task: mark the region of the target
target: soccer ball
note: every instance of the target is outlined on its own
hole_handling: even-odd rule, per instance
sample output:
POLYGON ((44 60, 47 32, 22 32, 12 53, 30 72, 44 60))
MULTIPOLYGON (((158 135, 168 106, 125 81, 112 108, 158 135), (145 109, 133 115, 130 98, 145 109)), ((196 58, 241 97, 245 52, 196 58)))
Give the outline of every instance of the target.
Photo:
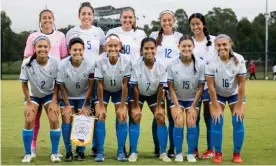
POLYGON ((268 77, 265 77, 265 80, 268 80, 268 77))

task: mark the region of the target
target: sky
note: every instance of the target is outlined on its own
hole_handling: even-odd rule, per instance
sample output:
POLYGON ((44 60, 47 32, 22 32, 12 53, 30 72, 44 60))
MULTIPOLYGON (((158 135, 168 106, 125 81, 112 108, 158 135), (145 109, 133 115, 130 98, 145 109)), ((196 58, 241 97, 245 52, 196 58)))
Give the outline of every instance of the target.
MULTIPOLYGON (((266 9, 266 0, 135 0, 89 0, 93 7, 100 7, 110 5, 116 8, 130 6, 136 10, 136 14, 139 19, 137 23, 140 27, 145 24, 149 24, 153 20, 157 20, 160 12, 164 10, 168 10, 175 11, 180 8, 183 8, 189 16, 193 13, 197 12, 205 14, 214 7, 227 8, 232 8, 239 19, 246 17, 251 20, 260 13, 265 13, 266 9), (145 14, 145 18, 141 17, 145 14)), ((78 14, 78 9, 81 3, 87 0, 83 0, 12 0, 1 0, 1 10, 4 10, 11 19, 12 23, 11 27, 13 31, 17 32, 33 30, 38 30, 39 12, 44 9, 46 4, 48 9, 52 10, 55 16, 55 24, 57 28, 65 27, 70 24, 73 25, 79 25, 78 14)), ((276 11, 276 0, 268 0, 268 12, 272 11, 276 11)))

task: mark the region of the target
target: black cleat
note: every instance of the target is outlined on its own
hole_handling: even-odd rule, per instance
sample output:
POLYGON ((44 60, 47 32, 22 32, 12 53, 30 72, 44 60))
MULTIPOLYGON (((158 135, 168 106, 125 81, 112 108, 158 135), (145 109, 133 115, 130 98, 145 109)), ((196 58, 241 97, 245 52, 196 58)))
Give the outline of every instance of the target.
POLYGON ((65 161, 68 162, 72 162, 73 158, 73 153, 71 152, 67 152, 66 155, 65 161))
POLYGON ((168 154, 169 159, 170 158, 174 158, 175 156, 174 149, 169 149, 167 154, 168 154))
POLYGON ((92 147, 91 150, 91 155, 92 157, 96 157, 97 155, 97 151, 96 147, 92 147))
POLYGON ((154 157, 159 157, 160 155, 160 149, 158 148, 157 147, 154 151, 154 157))
POLYGON ((78 158, 79 148, 77 145, 75 152, 74 157, 76 160, 78 158))
POLYGON ((80 152, 78 154, 77 160, 79 161, 83 161, 84 159, 84 153, 80 152))

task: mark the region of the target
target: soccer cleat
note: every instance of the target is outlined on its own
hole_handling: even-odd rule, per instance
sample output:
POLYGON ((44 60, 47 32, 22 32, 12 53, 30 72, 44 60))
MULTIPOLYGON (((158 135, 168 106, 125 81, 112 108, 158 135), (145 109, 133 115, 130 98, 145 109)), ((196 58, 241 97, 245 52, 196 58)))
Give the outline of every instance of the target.
POLYGON ((79 161, 83 161, 84 159, 84 153, 80 152, 78 154, 77 160, 79 161))
POLYGON ((60 153, 59 148, 57 154, 59 158, 62 158, 64 156, 60 153))
POLYGON ((235 154, 234 152, 233 157, 233 163, 242 164, 243 162, 240 156, 241 155, 237 153, 235 154))
POLYGON ((57 154, 52 154, 51 157, 51 161, 55 163, 62 161, 61 160, 58 156, 57 154))
POLYGON ((128 159, 129 162, 136 162, 138 158, 138 154, 136 153, 131 153, 128 159))
POLYGON ((169 149, 167 154, 168 154, 169 159, 170 158, 174 158, 175 156, 174 149, 169 149))
POLYGON ((74 158, 77 159, 78 157, 79 150, 79 146, 77 146, 75 151, 74 158))
POLYGON ((22 163, 30 163, 32 159, 32 156, 30 155, 25 155, 23 159, 22 158, 22 163))
POLYGON ((222 153, 215 153, 215 155, 212 162, 216 164, 221 164, 222 162, 222 153))
POLYGON ((92 157, 96 157, 97 155, 97 151, 96 147, 92 147, 91 150, 91 155, 92 157))
POLYGON ((197 149, 195 150, 194 151, 194 155, 195 157, 199 157, 199 153, 197 149))
POLYGON ((129 160, 126 158, 124 151, 123 153, 118 154, 117 156, 117 160, 121 162, 125 162, 129 160))
POLYGON ((160 156, 160 152, 159 148, 156 148, 154 151, 154 157, 159 157, 160 156))
POLYGON ((161 155, 160 153, 159 159, 163 161, 164 162, 171 162, 171 160, 167 155, 166 153, 162 153, 161 155))
POLYGON ((212 158, 216 155, 215 154, 213 150, 207 150, 206 152, 202 154, 200 158, 203 159, 207 159, 212 158))
POLYGON ((72 162, 73 158, 73 153, 71 152, 67 152, 66 154, 65 161, 68 162, 72 162))
POLYGON ((183 154, 181 153, 177 154, 175 157, 175 161, 178 162, 183 162, 184 161, 183 156, 183 154))
POLYGON ((36 153, 36 148, 32 148, 31 151, 31 156, 32 158, 36 158, 37 154, 36 153))
POLYGON ((104 155, 102 154, 97 154, 96 159, 95 157, 95 162, 104 162, 104 155))
POLYGON ((196 162, 197 161, 194 154, 188 154, 187 157, 187 161, 190 162, 196 162))

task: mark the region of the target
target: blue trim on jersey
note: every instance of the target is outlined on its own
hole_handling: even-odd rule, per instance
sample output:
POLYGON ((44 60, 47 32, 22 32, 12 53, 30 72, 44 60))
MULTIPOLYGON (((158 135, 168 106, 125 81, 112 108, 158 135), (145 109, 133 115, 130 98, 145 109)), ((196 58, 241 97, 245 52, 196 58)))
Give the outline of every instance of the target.
POLYGON ((214 77, 214 75, 209 74, 205 74, 205 76, 210 77, 214 77))
POLYGON ((239 73, 236 75, 241 76, 245 76, 247 74, 245 73, 239 73))
POLYGON ((124 78, 128 78, 132 76, 131 75, 125 75, 124 78))
POLYGON ((200 83, 205 83, 205 80, 199 80, 200 83))
POLYGON ((175 80, 173 79, 167 79, 167 81, 172 82, 175 80))
MULTIPOLYGON (((216 93, 217 97, 217 101, 222 104, 225 105, 226 105, 226 103, 227 101, 229 106, 230 105, 234 104, 238 102, 238 94, 233 95, 228 97, 224 97, 217 94, 216 93)), ((244 97, 243 102, 244 104, 246 101, 246 97, 244 97)), ((210 99, 210 103, 212 103, 211 98, 210 99)))
POLYGON ((133 82, 134 81, 129 81, 129 84, 138 84, 138 82, 137 81, 133 82))
POLYGON ((103 77, 94 77, 95 80, 103 80, 103 77))
POLYGON ((22 82, 28 82, 28 80, 20 79, 20 78, 18 79, 22 82))
POLYGON ((62 82, 56 81, 57 84, 64 84, 64 82, 62 82))
POLYGON ((163 84, 161 85, 166 84, 167 84, 167 82, 159 82, 159 84, 163 84))

